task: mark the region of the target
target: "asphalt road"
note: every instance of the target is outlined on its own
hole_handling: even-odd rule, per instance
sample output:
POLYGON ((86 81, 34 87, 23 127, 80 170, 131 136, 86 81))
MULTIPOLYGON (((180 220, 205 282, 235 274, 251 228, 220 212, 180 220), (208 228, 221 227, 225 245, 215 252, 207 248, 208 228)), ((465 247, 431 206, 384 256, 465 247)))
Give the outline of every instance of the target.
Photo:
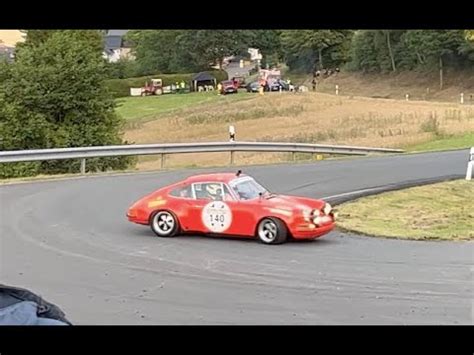
MULTIPOLYGON (((74 324, 473 324, 473 242, 425 242, 392 240, 343 234, 337 230, 314 242, 295 242, 269 247, 254 241, 190 236, 167 239, 156 238, 148 228, 126 222, 125 211, 130 204, 144 194, 171 182, 202 170, 191 170, 80 178, 65 180, 0 186, 0 222, 1 244, 0 278, 2 283, 26 287, 59 305, 74 324)), ((465 173, 468 150, 403 156, 362 158, 304 164, 248 167, 243 169, 274 191, 320 198, 383 185, 465 173)))

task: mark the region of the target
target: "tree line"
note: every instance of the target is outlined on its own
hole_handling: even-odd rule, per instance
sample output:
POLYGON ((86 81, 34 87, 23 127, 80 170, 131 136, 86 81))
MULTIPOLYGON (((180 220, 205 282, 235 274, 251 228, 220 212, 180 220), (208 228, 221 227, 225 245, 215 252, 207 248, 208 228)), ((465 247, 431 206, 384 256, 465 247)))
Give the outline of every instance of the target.
POLYGON ((189 72, 207 69, 210 64, 221 65, 224 57, 232 55, 246 55, 249 47, 259 48, 263 56, 263 65, 269 64, 284 63, 293 71, 308 72, 317 69, 339 66, 354 71, 385 73, 418 69, 442 68, 446 66, 462 69, 472 66, 474 62, 474 38, 472 30, 195 30, 151 30, 143 31, 137 30, 128 32, 127 38, 132 44, 136 56, 135 67, 136 74, 144 75, 156 72, 168 73, 189 72))

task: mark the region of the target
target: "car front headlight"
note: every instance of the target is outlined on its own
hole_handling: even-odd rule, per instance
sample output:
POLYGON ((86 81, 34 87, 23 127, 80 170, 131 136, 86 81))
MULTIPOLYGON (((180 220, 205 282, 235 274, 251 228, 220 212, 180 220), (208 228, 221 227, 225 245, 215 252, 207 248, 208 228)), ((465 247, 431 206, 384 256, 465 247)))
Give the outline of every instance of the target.
POLYGON ((329 215, 332 210, 332 206, 328 203, 327 202, 324 206, 323 210, 324 214, 329 215))

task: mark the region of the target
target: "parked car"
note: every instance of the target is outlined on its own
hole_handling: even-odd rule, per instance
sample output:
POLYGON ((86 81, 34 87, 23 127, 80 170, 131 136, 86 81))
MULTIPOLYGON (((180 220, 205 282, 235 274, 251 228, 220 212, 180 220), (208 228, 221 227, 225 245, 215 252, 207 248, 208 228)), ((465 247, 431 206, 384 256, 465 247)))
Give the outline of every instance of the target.
POLYGON ((247 85, 246 88, 247 92, 251 92, 255 93, 259 92, 260 85, 259 82, 255 81, 257 82, 252 82, 247 85))
POLYGON ((274 80, 268 83, 268 91, 280 91, 280 87, 282 91, 288 91, 289 89, 289 87, 288 83, 280 79, 276 79, 278 80, 274 80))
POLYGON ((236 85, 240 88, 246 88, 246 84, 245 79, 243 76, 238 76, 234 77, 230 80, 237 81, 238 85, 236 85))
POLYGON ((238 93, 238 87, 233 80, 226 80, 226 81, 222 81, 221 84, 222 85, 221 94, 225 95, 227 94, 234 93, 238 93))

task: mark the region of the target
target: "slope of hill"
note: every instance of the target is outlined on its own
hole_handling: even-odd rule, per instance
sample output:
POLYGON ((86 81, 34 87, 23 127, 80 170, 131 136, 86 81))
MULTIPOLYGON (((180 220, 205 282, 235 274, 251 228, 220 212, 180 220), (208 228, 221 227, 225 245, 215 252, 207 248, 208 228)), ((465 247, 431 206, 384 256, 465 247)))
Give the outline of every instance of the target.
MULTIPOLYGON (((405 99, 405 95, 408 94, 410 100, 417 100, 455 102, 460 102, 460 94, 464 93, 464 102, 474 104, 474 68, 471 70, 461 71, 445 70, 443 90, 440 90, 438 72, 422 73, 424 72, 405 72, 393 74, 372 74, 352 73, 342 72, 319 81, 317 91, 325 93, 335 93, 335 86, 338 85, 339 89, 339 94, 343 95, 371 97, 376 98, 405 99)), ((301 82, 311 88, 311 84, 312 76, 305 76, 301 82)))

